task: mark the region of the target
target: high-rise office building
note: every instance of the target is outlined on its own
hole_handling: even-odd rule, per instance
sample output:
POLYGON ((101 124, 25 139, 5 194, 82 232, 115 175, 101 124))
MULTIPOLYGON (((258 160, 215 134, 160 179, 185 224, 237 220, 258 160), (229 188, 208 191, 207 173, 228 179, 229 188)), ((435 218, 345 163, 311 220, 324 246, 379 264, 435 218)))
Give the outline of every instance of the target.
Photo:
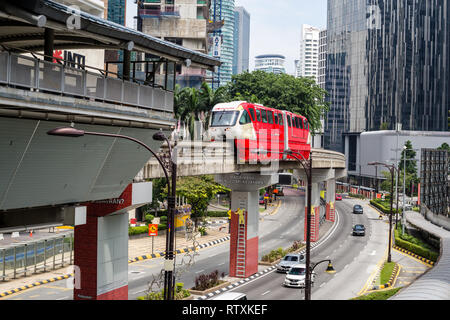
POLYGON ((234 12, 235 18, 234 41, 233 74, 239 74, 243 72, 249 70, 249 59, 250 37, 250 14, 246 11, 244 7, 236 7, 234 12))
POLYGON ((126 0, 108 0, 107 7, 107 20, 112 21, 121 25, 125 26, 126 18, 126 0))
POLYGON ((319 46, 318 67, 318 71, 317 84, 323 89, 325 89, 325 81, 326 71, 327 49, 327 30, 325 29, 320 31, 319 40, 319 46))
MULTIPOLYGON (((328 0, 326 81, 325 88, 329 94, 330 109, 325 126, 325 148, 343 152, 347 149, 352 152, 353 145, 344 146, 344 135, 352 135, 381 129, 394 130, 400 123, 403 130, 428 131, 448 131, 447 117, 450 104, 450 6, 443 0, 411 0, 407 1, 385 0, 328 0)), ((350 136, 349 141, 357 141, 350 136)))
POLYGON ((264 55, 259 55, 255 57, 255 70, 265 71, 265 72, 277 74, 286 73, 286 70, 284 65, 286 60, 285 56, 277 54, 266 54, 264 55))
POLYGON ((308 77, 314 79, 317 84, 318 79, 319 57, 319 43, 320 29, 309 25, 303 24, 301 29, 300 46, 300 53, 298 62, 296 64, 295 77, 308 77))
POLYGON ((217 71, 211 74, 211 84, 213 89, 224 85, 231 81, 234 52, 234 23, 235 19, 234 14, 235 4, 235 0, 211 0, 210 17, 210 21, 213 23, 223 22, 223 26, 211 32, 211 49, 210 54, 216 57, 219 57, 222 64, 217 71))

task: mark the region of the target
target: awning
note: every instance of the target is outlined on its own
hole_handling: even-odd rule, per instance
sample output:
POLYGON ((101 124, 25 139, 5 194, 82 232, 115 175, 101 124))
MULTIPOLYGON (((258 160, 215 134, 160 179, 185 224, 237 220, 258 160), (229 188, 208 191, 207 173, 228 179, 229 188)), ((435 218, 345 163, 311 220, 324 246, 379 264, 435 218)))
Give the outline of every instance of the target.
POLYGON ((48 0, 1 0, 0 5, 0 43, 8 47, 23 49, 31 51, 44 51, 44 32, 45 28, 53 29, 55 34, 54 49, 123 49, 134 43, 133 50, 152 54, 172 61, 183 62, 189 59, 194 66, 213 70, 215 66, 220 66, 220 60, 207 55, 143 33, 83 12, 75 12, 67 6, 48 0))

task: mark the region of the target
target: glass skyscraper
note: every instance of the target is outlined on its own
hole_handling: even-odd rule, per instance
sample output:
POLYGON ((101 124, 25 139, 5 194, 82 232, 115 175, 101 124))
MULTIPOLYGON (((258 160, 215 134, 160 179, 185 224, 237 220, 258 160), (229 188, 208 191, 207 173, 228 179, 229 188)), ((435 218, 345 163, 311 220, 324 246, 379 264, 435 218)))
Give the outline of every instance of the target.
POLYGON ((249 57, 250 35, 250 14, 246 11, 244 7, 236 7, 234 12, 235 18, 234 41, 234 50, 233 67, 232 74, 239 74, 245 71, 249 71, 249 57))
POLYGON ((402 125, 402 130, 433 131, 447 131, 450 93, 450 5, 444 0, 410 0, 406 1, 388 0, 328 0, 327 51, 325 88, 329 94, 330 109, 325 122, 324 148, 344 152, 343 135, 383 129, 395 130, 397 122, 402 125))
POLYGON ((220 30, 212 32, 211 36, 220 36, 221 40, 220 51, 220 60, 223 64, 218 68, 218 72, 212 73, 212 87, 214 88, 225 85, 231 81, 233 63, 234 49, 234 25, 235 17, 234 19, 235 0, 211 0, 210 16, 210 20, 214 22, 221 21, 225 21, 223 26, 220 30))

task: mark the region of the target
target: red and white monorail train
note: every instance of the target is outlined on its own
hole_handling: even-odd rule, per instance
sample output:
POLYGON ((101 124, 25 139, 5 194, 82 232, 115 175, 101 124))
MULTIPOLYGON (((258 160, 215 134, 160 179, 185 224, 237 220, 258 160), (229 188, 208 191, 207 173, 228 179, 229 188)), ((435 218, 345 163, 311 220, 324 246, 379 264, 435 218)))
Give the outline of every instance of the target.
POLYGON ((261 161, 270 160, 293 159, 289 156, 283 155, 283 151, 290 150, 296 153, 301 153, 305 159, 309 159, 311 148, 311 138, 308 121, 304 116, 298 115, 291 112, 275 109, 256 104, 248 103, 244 101, 233 102, 217 104, 213 109, 209 125, 208 136, 211 141, 215 141, 234 140, 239 162, 247 162, 251 160, 261 161))

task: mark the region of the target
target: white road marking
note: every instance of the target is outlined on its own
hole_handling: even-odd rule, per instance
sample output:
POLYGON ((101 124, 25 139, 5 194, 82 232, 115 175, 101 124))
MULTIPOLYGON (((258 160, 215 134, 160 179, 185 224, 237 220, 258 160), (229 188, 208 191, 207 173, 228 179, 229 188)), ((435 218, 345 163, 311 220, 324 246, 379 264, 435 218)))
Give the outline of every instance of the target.
POLYGON ((271 292, 269 291, 271 290, 267 291, 261 295, 263 296, 271 292))

